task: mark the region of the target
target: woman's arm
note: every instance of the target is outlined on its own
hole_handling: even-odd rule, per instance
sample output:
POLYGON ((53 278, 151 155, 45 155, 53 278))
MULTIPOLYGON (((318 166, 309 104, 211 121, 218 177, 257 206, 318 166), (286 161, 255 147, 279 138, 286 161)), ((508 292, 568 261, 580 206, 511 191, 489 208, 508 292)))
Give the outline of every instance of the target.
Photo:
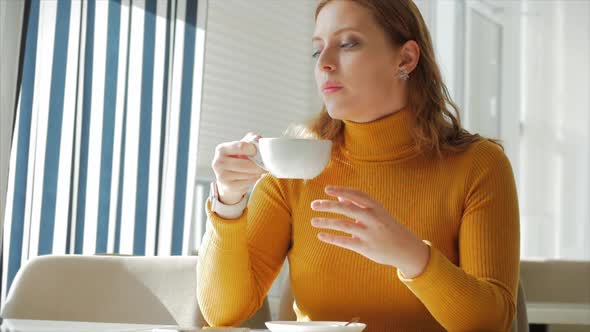
POLYGON ((290 244, 291 232, 291 216, 284 185, 270 175, 266 175, 256 185, 249 200, 248 207, 239 219, 226 220, 211 212, 208 201, 208 227, 199 252, 199 261, 197 269, 197 294, 200 307, 204 317, 211 326, 231 326, 239 324, 253 315, 262 304, 268 291, 281 268, 290 244))
POLYGON ((400 278, 425 305, 438 322, 450 331, 508 331, 514 317, 519 271, 519 214, 516 188, 510 163, 500 148, 488 142, 477 144, 472 170, 467 180, 467 193, 464 212, 458 240, 460 267, 456 266, 436 248, 436 243, 431 245, 430 259, 424 272, 414 279, 406 279, 400 274, 400 278))

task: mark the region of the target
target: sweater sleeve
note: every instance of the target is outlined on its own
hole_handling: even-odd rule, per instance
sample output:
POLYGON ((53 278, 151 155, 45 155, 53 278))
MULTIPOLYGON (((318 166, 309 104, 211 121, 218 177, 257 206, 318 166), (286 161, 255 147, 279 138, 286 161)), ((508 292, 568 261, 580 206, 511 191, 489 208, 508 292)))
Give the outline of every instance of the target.
POLYGON ((199 251, 199 262, 197 268, 197 296, 202 313, 209 326, 235 326, 252 316, 261 306, 268 291, 281 268, 290 245, 291 231, 291 214, 286 198, 286 190, 280 181, 267 174, 255 186, 243 215, 239 219, 227 220, 210 211, 210 200, 207 204, 208 220, 207 229, 199 251))
POLYGON ((398 270, 398 277, 423 303, 438 322, 449 331, 509 331, 515 312, 519 270, 519 213, 515 181, 509 161, 501 149, 493 143, 485 141, 475 147, 472 167, 466 181, 466 195, 463 215, 458 238, 458 244, 460 264, 456 266, 433 245, 430 246, 431 255, 425 271, 415 279, 405 279, 398 270))

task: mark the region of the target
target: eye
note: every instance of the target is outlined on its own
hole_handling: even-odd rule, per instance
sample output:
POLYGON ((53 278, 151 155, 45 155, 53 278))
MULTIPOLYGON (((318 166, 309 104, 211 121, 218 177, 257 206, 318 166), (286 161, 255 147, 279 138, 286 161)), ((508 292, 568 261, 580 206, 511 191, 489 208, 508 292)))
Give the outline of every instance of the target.
POLYGON ((342 49, 343 48, 351 48, 357 45, 359 43, 355 42, 346 42, 348 43, 344 43, 340 45, 342 49))
MULTIPOLYGON (((353 41, 351 42, 347 42, 340 45, 341 48, 345 48, 349 49, 354 47, 358 45, 358 42, 353 41)), ((317 58, 321 53, 321 51, 317 50, 319 51, 315 51, 312 55, 312 58, 317 58)))

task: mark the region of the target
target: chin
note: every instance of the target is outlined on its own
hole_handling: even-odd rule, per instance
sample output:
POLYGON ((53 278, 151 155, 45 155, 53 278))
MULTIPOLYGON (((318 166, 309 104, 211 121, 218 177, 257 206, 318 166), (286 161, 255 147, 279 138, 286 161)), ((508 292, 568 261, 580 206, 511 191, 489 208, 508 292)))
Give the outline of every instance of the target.
POLYGON ((343 120, 349 120, 357 122, 354 120, 359 117, 355 112, 345 107, 339 107, 335 105, 332 105, 326 104, 326 109, 328 113, 332 119, 343 120))
POLYGON ((343 107, 337 104, 340 104, 333 101, 329 101, 324 100, 324 106, 331 118, 341 120, 345 119, 342 116, 346 115, 347 111, 344 107, 343 107))
POLYGON ((337 108, 325 106, 328 113, 332 119, 343 120, 347 119, 344 117, 346 113, 337 108))

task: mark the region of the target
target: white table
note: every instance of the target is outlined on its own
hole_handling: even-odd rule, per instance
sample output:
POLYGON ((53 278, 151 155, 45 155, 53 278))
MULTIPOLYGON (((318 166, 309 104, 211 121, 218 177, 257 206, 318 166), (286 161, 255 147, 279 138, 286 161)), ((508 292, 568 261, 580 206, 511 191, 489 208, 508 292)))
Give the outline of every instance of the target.
POLYGON ((96 332, 100 331, 111 332, 134 331, 144 331, 156 328, 164 328, 167 326, 159 325, 123 324, 105 323, 78 322, 68 321, 55 321, 35 320, 5 319, 2 323, 0 331, 5 332, 11 331, 28 332, 48 332, 52 331, 61 332, 73 332, 77 331, 82 332, 96 332))
MULTIPOLYGON (((85 322, 63 321, 29 320, 13 319, 5 319, 0 328, 0 332, 130 332, 134 331, 137 332, 142 331, 147 332, 158 331, 178 331, 175 326, 165 325, 122 324, 118 323, 103 323, 85 322)), ((210 332, 217 331, 222 332, 222 329, 218 330, 215 329, 210 332)), ((268 331, 266 330, 249 330, 252 331, 268 331)), ((227 332, 233 329, 226 329, 227 332)), ((199 330, 190 330, 194 332, 199 330)))
POLYGON ((590 304, 564 303, 529 302, 527 302, 527 314, 529 323, 540 324, 545 324, 549 325, 554 324, 589 325, 590 325, 590 304))

